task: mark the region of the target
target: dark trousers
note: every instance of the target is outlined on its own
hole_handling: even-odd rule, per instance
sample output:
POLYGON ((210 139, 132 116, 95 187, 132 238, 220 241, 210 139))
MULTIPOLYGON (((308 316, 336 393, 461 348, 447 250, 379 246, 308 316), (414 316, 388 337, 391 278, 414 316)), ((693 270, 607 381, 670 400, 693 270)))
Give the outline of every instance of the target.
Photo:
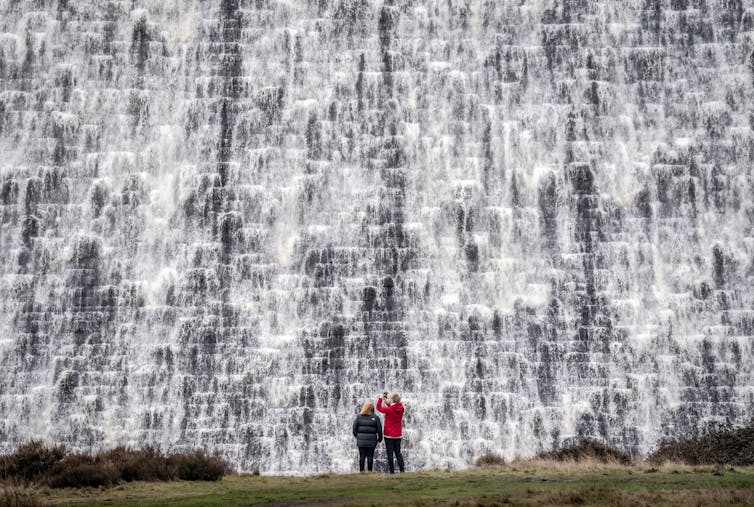
POLYGON ((387 454, 388 467, 391 474, 395 473, 393 458, 394 453, 397 460, 398 466, 401 473, 405 472, 404 465, 404 461, 401 452, 401 438, 384 438, 387 454))
POLYGON ((373 464, 375 448, 373 447, 359 447, 359 469, 362 473, 364 471, 365 459, 367 463, 367 467, 368 471, 373 471, 373 464))

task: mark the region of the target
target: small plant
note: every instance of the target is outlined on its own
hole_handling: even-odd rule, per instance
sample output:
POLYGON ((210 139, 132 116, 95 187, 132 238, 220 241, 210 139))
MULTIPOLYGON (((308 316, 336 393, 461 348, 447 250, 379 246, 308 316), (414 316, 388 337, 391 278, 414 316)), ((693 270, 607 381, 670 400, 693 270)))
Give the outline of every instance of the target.
POLYGON ((500 455, 493 453, 489 452, 477 458, 475 462, 475 466, 480 467, 486 467, 501 466, 505 464, 505 460, 500 455))

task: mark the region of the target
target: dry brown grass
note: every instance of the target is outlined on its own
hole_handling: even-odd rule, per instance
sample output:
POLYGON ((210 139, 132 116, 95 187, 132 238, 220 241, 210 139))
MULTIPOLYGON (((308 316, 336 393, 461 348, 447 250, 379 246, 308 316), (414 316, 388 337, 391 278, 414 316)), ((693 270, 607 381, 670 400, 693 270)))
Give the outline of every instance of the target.
POLYGON ((622 471, 641 468, 641 466, 634 464, 629 465, 618 462, 611 462, 605 463, 593 458, 586 458, 579 460, 557 460, 540 458, 517 459, 511 462, 508 466, 514 471, 535 470, 541 470, 553 472, 568 473, 603 471, 607 470, 614 471, 622 471))
POLYGON ((43 505, 34 492, 19 486, 6 486, 4 487, 0 487, 0 507, 37 507, 43 505))
MULTIPOLYGON (((518 458, 509 464, 512 470, 529 468, 542 470, 567 472, 578 471, 588 471, 615 467, 624 468, 635 464, 630 457, 618 449, 610 447, 600 442, 586 439, 582 439, 577 444, 559 449, 541 453, 531 458, 518 458)), ((495 453, 488 453, 479 457, 475 462, 475 466, 485 468, 503 467, 507 464, 504 459, 495 453)))

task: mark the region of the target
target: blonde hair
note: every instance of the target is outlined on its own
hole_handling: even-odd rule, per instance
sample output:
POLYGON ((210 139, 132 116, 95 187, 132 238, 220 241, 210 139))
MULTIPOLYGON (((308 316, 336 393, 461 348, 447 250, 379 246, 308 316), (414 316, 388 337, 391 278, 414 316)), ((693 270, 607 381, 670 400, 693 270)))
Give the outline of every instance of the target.
POLYGON ((366 401, 362 406, 361 410, 360 415, 373 415, 374 413, 374 404, 370 401, 366 401))
POLYGON ((400 395, 397 393, 393 393, 390 398, 391 399, 391 403, 395 404, 396 403, 400 403, 401 399, 400 395))

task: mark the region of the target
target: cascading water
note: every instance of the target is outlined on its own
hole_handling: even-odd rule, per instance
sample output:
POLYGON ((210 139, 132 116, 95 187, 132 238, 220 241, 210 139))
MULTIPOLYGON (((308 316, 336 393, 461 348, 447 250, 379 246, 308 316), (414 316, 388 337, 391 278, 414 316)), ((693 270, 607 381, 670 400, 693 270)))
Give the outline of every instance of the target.
POLYGON ((524 456, 589 435, 639 455, 663 438, 686 435, 714 420, 741 424, 754 416, 754 176, 754 7, 750 0, 518 1, 472 0, 0 0, 0 305, 0 451, 35 437, 81 449, 151 444, 168 449, 203 448, 222 453, 242 468, 281 473, 354 470, 357 456, 349 428, 359 402, 386 389, 401 392, 407 408, 405 453, 409 467, 464 467, 485 451, 524 456))

